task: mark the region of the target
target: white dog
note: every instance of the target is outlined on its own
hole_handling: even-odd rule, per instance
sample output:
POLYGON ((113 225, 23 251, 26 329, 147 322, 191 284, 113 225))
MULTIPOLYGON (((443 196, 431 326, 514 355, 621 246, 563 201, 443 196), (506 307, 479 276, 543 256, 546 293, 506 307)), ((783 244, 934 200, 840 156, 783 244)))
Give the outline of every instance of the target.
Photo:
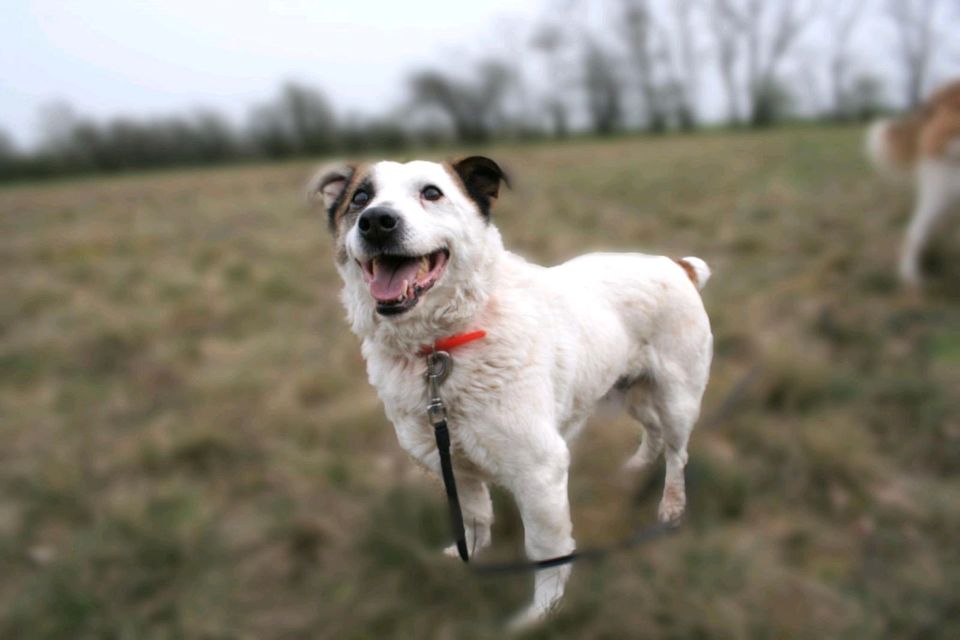
POLYGON ((867 136, 867 153, 876 166, 887 175, 905 177, 916 186, 916 203, 901 251, 899 270, 901 279, 908 285, 917 286, 921 284, 921 256, 931 236, 948 213, 960 204, 960 80, 943 87, 935 93, 918 109, 902 118, 881 120, 870 126, 867 136))
MULTIPOLYGON (((549 269, 535 265, 505 250, 489 214, 505 175, 494 161, 476 155, 451 165, 422 161, 326 167, 310 182, 310 193, 324 204, 335 239, 337 267, 345 283, 342 296, 353 331, 360 337, 371 383, 377 390, 402 447, 418 462, 438 474, 439 460, 432 429, 426 415, 427 392, 422 348, 450 336, 481 328, 487 337, 453 350, 454 369, 440 389, 448 411, 456 475, 470 549, 477 551, 490 544, 493 512, 486 482, 495 482, 513 493, 523 520, 526 552, 532 560, 569 554, 574 548, 567 488, 569 445, 601 398, 615 397, 643 427, 643 441, 627 466, 640 469, 666 456, 666 478, 658 518, 675 522, 685 509, 684 471, 688 439, 699 413, 712 355, 712 330, 698 291, 711 273, 700 258, 674 259, 636 254, 589 254, 549 269)), ((562 597, 570 566, 537 571, 533 601, 513 622, 522 627, 542 619, 562 597)))

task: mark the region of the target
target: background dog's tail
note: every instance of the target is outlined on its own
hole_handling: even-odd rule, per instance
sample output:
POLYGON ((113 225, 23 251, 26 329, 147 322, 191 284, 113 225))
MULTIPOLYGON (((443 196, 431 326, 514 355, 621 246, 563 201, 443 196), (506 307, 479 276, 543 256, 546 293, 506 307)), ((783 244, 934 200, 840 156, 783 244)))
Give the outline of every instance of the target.
POLYGON ((868 128, 865 138, 865 154, 875 169, 889 178, 898 178, 902 171, 898 165, 890 147, 889 138, 892 123, 891 119, 884 118, 875 120, 868 128))
POLYGON ((690 256, 675 260, 684 270, 697 289, 701 291, 711 276, 711 271, 706 262, 697 257, 690 256))

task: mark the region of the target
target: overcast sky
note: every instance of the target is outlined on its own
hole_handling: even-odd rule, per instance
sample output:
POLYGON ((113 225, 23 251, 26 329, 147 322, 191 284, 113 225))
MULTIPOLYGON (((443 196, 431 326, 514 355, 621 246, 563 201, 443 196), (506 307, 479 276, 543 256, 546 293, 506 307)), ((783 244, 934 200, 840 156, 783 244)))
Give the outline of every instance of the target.
MULTIPOLYGON (((38 107, 61 99, 81 113, 101 119, 122 114, 139 116, 180 114, 199 106, 211 107, 241 122, 253 104, 270 99, 284 80, 295 79, 323 89, 339 113, 383 114, 405 98, 404 82, 411 69, 440 66, 449 71, 470 70, 479 58, 492 55, 511 60, 533 55, 528 47, 531 25, 546 17, 546 8, 554 8, 554 20, 581 27, 588 23, 601 41, 618 27, 604 2, 486 0, 473 2, 442 0, 288 0, 284 1, 164 0, 0 0, 0 126, 26 147, 38 140, 38 107), (556 11, 564 5, 579 5, 575 10, 556 11)), ((859 28, 853 43, 859 56, 853 71, 877 74, 895 88, 899 79, 892 61, 895 34, 888 21, 874 17, 859 28)), ((821 61, 830 34, 814 23, 797 48, 792 67, 784 70, 808 103, 817 106, 807 78, 811 60, 821 61)), ((704 59, 700 76, 701 116, 709 119, 723 114, 724 103, 712 61, 704 59)), ((940 56, 931 76, 931 84, 960 73, 960 45, 947 43, 951 53, 940 56)), ((940 27, 945 32, 960 32, 960 2, 952 0, 943 7, 955 7, 940 27)), ((815 65, 819 83, 822 94, 823 64, 815 65)), ((702 23, 698 30, 702 41, 711 27, 702 23)))
POLYGON ((284 1, 163 0, 155 2, 92 0, 0 0, 0 124, 22 145, 36 140, 38 106, 56 100, 66 100, 83 114, 104 117, 120 114, 168 114, 199 106, 211 106, 240 120, 253 103, 269 99, 283 79, 298 79, 323 88, 340 112, 354 110, 368 114, 382 113, 402 99, 404 78, 410 69, 468 53, 497 48, 511 25, 534 17, 536 3, 523 4, 506 0, 459 2, 444 0, 392 1, 388 0, 284 1))

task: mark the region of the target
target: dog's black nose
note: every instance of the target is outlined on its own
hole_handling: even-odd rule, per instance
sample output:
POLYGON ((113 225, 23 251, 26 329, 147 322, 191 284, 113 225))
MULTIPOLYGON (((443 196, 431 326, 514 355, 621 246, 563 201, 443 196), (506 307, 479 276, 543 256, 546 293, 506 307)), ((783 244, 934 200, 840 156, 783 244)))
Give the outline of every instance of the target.
POLYGON ((400 227, 400 219, 398 214, 391 209, 384 207, 374 207, 363 212, 358 221, 358 228, 362 238, 372 243, 382 243, 392 238, 400 227))

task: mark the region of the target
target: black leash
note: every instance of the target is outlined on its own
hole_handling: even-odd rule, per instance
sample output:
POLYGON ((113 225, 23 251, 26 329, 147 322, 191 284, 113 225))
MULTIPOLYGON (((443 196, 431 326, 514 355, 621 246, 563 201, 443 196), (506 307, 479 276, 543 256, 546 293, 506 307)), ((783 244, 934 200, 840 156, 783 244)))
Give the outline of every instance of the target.
POLYGON ((601 559, 612 553, 629 549, 652 541, 678 530, 678 525, 674 523, 658 523, 640 529, 631 536, 615 544, 609 546, 582 549, 563 556, 537 561, 512 561, 500 563, 488 563, 471 565, 474 571, 483 575, 499 575, 532 571, 560 566, 583 560, 593 561, 601 559))
POLYGON ((459 556, 465 563, 469 563, 469 555, 466 541, 465 530, 450 453, 450 440, 446 420, 443 419, 434 424, 435 436, 440 457, 442 476, 447 497, 451 529, 454 535, 459 556))
MULTIPOLYGON (((427 374, 430 396, 427 408, 428 416, 433 427, 440 460, 441 473, 447 497, 450 521, 459 556, 464 563, 470 564, 470 560, 462 514, 451 457, 449 429, 447 423, 445 406, 439 394, 439 387, 452 370, 452 359, 448 352, 435 350, 427 354, 427 374)), ((490 564, 470 565, 476 572, 483 574, 504 574, 538 570, 561 566, 580 560, 598 560, 615 551, 619 551, 650 542, 677 529, 677 523, 658 523, 641 529, 628 538, 614 545, 583 549, 562 556, 536 561, 516 561, 490 564)))

